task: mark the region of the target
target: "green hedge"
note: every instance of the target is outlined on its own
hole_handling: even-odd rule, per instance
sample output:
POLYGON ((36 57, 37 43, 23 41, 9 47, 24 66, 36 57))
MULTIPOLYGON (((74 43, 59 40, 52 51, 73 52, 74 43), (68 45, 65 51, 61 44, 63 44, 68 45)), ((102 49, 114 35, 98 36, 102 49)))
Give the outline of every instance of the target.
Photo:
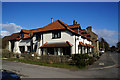
POLYGON ((88 65, 90 65, 94 63, 95 59, 92 57, 91 57, 87 54, 76 54, 72 57, 73 61, 73 65, 74 64, 80 68, 85 67, 88 65))

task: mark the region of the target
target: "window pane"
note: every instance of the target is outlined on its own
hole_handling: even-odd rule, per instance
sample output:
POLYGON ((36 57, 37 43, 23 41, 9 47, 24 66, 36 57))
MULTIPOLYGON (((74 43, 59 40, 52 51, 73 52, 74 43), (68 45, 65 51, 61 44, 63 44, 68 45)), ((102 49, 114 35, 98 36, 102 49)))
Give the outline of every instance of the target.
POLYGON ((55 38, 57 38, 57 34, 55 34, 55 38))
POLYGON ((58 32, 58 37, 60 37, 60 32, 58 32))

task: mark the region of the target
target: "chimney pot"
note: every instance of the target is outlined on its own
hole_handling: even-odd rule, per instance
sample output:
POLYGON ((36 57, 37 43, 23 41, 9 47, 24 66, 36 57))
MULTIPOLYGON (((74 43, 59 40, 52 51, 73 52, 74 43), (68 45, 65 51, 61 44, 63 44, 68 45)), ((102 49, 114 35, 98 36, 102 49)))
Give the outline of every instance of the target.
POLYGON ((75 20, 73 20, 73 26, 75 24, 75 20))
POLYGON ((51 24, 53 22, 53 18, 51 18, 51 24))
POLYGON ((77 20, 76 23, 77 25, 77 20))

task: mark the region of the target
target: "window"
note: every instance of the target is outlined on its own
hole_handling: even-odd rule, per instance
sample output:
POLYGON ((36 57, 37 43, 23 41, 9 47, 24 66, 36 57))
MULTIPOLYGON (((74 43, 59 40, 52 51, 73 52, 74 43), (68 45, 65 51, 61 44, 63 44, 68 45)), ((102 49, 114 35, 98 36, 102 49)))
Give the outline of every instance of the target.
POLYGON ((21 36, 22 39, 24 37, 24 33, 22 33, 21 36))
POLYGON ((81 30, 79 26, 78 28, 78 34, 80 34, 80 30, 81 30))
POLYGON ((55 38, 61 38, 61 32, 59 30, 58 32, 54 32, 53 31, 52 36, 53 40, 55 38))
POLYGON ((41 34, 36 34, 36 40, 40 40, 41 38, 41 34))

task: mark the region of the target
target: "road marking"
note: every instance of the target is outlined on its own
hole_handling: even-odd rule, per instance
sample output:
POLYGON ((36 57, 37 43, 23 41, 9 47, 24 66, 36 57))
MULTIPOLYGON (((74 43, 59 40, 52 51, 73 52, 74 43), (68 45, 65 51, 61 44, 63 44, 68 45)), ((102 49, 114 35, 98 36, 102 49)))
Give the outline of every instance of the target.
POLYGON ((99 63, 99 65, 104 65, 104 63, 99 63))
POLYGON ((92 70, 103 69, 108 68, 112 68, 117 66, 118 65, 113 65, 111 66, 107 66, 99 68, 93 68, 89 70, 92 70))

